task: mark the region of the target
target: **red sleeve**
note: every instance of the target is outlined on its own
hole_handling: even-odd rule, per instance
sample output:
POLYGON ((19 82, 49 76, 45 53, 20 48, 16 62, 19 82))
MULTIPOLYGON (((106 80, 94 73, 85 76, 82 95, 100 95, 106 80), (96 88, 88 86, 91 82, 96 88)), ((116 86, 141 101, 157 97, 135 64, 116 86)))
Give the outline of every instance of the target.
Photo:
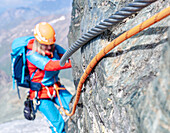
POLYGON ((66 64, 64 66, 60 66, 60 60, 54 61, 50 60, 45 66, 44 70, 47 71, 54 71, 64 69, 71 68, 72 67, 71 65, 71 61, 70 59, 68 63, 64 63, 66 64))
POLYGON ((28 49, 32 50, 34 41, 34 39, 32 39, 28 42, 27 49, 28 49))

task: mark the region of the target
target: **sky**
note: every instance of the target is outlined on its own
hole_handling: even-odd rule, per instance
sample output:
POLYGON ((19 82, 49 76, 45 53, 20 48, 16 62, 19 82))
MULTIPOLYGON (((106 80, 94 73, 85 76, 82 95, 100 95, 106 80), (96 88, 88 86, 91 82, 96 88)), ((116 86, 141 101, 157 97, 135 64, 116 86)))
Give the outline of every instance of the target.
MULTIPOLYGON (((20 6, 29 5, 37 3, 44 1, 49 1, 47 2, 54 1, 61 1, 59 0, 1 0, 0 5, 0 7, 6 8, 20 6)), ((71 0, 65 0, 71 3, 73 1, 71 0)))
MULTIPOLYGON (((6 10, 8 9, 24 6, 29 6, 34 5, 40 2, 45 2, 46 1, 50 2, 51 1, 51 2, 58 1, 60 2, 61 0, 6 0, 1 0, 0 3, 0 13, 1 13, 6 10)), ((63 0, 61 1, 63 1, 67 2, 70 6, 71 8, 72 2, 74 0, 63 0)))
MULTIPOLYGON (((5 10, 6 9, 13 8, 26 5, 30 5, 33 4, 33 0, 1 0, 0 5, 0 10, 5 10)), ((36 0, 36 2, 38 1, 42 1, 40 0, 36 0)))

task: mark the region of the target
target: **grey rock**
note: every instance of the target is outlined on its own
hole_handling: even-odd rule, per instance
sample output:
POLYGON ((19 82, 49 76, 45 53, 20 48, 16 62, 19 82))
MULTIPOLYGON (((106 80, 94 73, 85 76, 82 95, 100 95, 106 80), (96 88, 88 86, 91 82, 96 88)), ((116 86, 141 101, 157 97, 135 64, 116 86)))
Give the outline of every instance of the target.
MULTIPOLYGON (((170 132, 169 123, 170 119, 169 94, 170 75, 169 53, 170 51, 168 43, 168 30, 170 18, 168 17, 141 32, 122 43, 107 54, 97 65, 93 70, 85 82, 81 98, 79 102, 82 106, 77 107, 75 115, 69 120, 67 132, 82 133, 144 133, 166 133, 170 132)), ((89 42, 74 54, 71 57, 73 64, 73 76, 76 86, 87 66, 95 55, 103 48, 122 33, 130 29, 144 21, 170 5, 169 0, 160 0, 145 8, 137 14, 128 18, 119 24, 111 27, 105 32, 89 42)), ((83 0, 74 0, 73 2, 72 17, 70 29, 68 37, 70 45, 74 43, 79 37, 97 24, 102 20, 108 17, 131 1, 95 0, 81 1, 83 0)))

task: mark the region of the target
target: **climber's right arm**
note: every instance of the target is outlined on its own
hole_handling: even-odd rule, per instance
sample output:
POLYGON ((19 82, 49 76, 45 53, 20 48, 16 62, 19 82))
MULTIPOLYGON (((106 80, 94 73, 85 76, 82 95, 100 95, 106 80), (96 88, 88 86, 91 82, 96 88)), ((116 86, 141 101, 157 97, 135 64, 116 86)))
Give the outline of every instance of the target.
POLYGON ((32 53, 28 53, 27 56, 28 61, 32 63, 34 65, 42 70, 49 71, 55 71, 68 68, 71 68, 71 61, 70 61, 63 66, 60 65, 60 60, 55 59, 51 59, 47 57, 49 56, 43 56, 36 52, 32 53))

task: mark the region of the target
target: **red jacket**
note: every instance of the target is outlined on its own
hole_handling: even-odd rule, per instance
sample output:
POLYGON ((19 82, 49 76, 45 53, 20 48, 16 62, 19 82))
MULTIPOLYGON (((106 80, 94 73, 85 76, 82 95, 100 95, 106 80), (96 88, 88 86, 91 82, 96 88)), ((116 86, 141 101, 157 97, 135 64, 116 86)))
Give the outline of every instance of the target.
MULTIPOLYGON (((59 79, 58 76, 59 73, 61 69, 64 69, 71 68, 71 61, 69 60, 70 61, 63 66, 60 66, 60 60, 63 55, 66 51, 65 49, 58 45, 55 45, 55 47, 52 58, 49 58, 47 55, 45 56, 40 55, 38 52, 34 52, 33 53, 32 48, 34 40, 33 38, 32 40, 30 40, 27 46, 28 51, 27 52, 27 63, 32 83, 33 82, 40 83, 42 87, 38 93, 38 97, 41 98, 50 98, 50 96, 51 96, 55 97, 56 95, 53 87, 54 83, 57 83, 59 79)), ((36 92, 38 91, 34 91, 30 89, 30 98, 32 99, 36 96, 36 92)))

